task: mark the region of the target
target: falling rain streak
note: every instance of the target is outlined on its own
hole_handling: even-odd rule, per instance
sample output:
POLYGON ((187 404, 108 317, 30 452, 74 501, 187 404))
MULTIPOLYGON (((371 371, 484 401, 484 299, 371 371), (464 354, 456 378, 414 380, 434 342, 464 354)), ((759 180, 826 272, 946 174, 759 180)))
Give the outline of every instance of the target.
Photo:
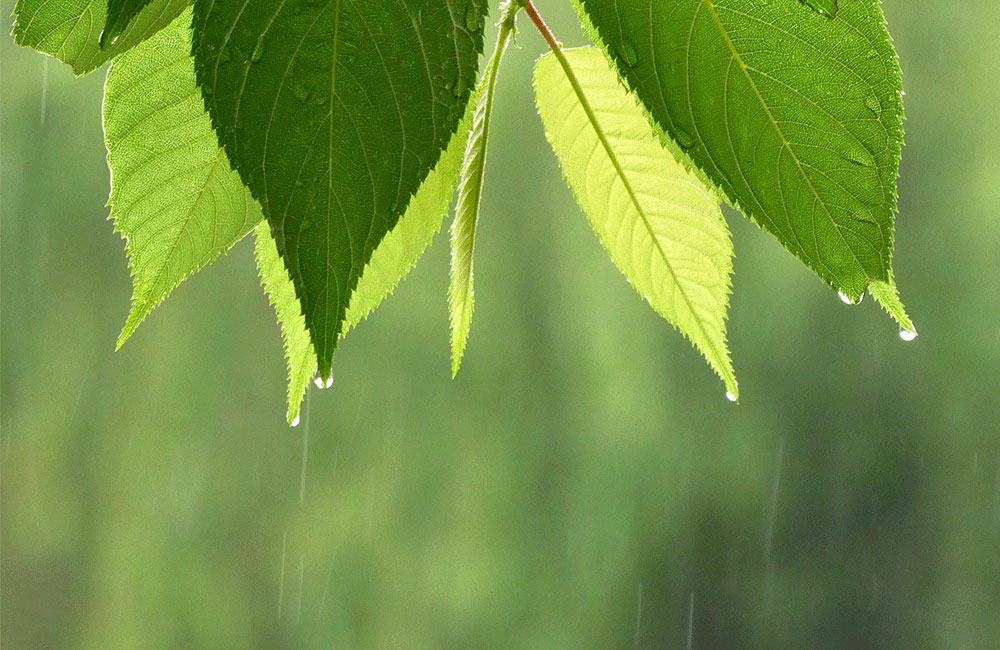
POLYGON ((637 605, 637 611, 635 628, 634 639, 634 648, 639 649, 642 608, 642 584, 640 580, 638 584, 637 605))
POLYGON ((44 56, 42 62, 41 86, 40 95, 40 115, 39 120, 41 128, 45 126, 47 107, 48 71, 49 73, 49 56, 44 56))
POLYGON ((283 603, 286 562, 287 535, 287 531, 283 531, 282 540, 281 558, 279 576, 279 585, 277 611, 277 620, 280 621, 282 613, 283 603))

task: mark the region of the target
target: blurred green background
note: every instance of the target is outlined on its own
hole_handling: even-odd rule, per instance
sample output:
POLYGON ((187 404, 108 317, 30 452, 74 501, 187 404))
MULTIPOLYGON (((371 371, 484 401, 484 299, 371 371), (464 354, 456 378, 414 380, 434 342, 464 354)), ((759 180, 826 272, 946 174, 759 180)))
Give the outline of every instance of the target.
MULTIPOLYGON (((907 117, 895 261, 897 280, 921 336, 906 344, 871 299, 849 308, 765 233, 729 212, 737 252, 729 336, 743 395, 737 406, 693 349, 642 302, 607 258, 563 183, 534 112, 529 71, 544 45, 526 19, 501 73, 477 254, 477 313, 462 373, 450 380, 446 318, 447 244, 443 235, 385 305, 343 343, 336 356, 334 389, 311 392, 300 427, 285 426, 284 369, 278 327, 257 282, 249 240, 180 287, 117 354, 113 346, 128 311, 130 284, 122 241, 105 219, 108 184, 100 121, 103 71, 78 80, 60 63, 2 39, 2 437, 2 622, 0 642, 4 650, 142 648, 718 648, 1000 648, 1000 154, 1000 3, 884 2, 904 71, 907 117)), ((567 1, 542 0, 538 6, 568 46, 584 42, 567 1)))

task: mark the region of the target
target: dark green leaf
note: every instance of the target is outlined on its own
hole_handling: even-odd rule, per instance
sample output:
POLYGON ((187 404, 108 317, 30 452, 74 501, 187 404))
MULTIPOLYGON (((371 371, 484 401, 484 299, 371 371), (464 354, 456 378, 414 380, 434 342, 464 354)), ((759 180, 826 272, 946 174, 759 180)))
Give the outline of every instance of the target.
POLYGON ((890 264, 897 174, 902 138, 901 76, 877 0, 844 1, 833 21, 795 0, 579 0, 603 44, 652 117, 728 199, 768 230, 827 282, 856 301, 872 281, 891 282, 890 264))
POLYGON ((15 24, 12 31, 17 44, 34 48, 70 65, 76 74, 84 74, 93 70, 167 26, 192 0, 151 0, 127 26, 123 28, 115 41, 102 49, 100 42, 100 34, 104 28, 108 10, 108 0, 19 0, 14 9, 15 24))
POLYGON ((104 28, 99 39, 99 43, 102 48, 116 40, 123 30, 152 0, 108 0, 107 16, 104 28))
POLYGON ((236 169, 262 206, 296 290, 316 351, 321 375, 327 377, 349 299, 373 250, 402 214, 417 188, 434 166, 457 127, 475 82, 486 5, 478 0, 410 0, 335 0, 329 3, 275 3, 268 0, 198 0, 195 10, 195 53, 197 75, 218 135, 236 169))

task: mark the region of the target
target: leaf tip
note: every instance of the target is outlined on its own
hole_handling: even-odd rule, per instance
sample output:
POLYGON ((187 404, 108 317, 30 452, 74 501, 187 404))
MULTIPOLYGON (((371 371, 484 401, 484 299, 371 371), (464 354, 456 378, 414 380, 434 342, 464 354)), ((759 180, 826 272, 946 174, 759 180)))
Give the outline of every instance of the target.
POLYGON ((899 296, 899 292, 891 278, 887 281, 877 280, 869 284, 868 291, 884 310, 897 322, 901 329, 901 338, 908 341, 916 337, 917 329, 907 314, 899 296))

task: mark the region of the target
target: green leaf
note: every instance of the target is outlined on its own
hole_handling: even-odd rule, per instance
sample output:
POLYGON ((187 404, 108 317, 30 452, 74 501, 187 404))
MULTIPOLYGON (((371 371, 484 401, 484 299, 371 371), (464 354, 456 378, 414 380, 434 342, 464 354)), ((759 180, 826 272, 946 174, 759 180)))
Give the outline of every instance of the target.
POLYGON ((99 43, 102 48, 115 41, 122 31, 152 0, 108 0, 107 15, 104 28, 99 37, 99 43))
POLYGON ((293 426, 298 424, 301 406, 310 380, 316 373, 316 356, 307 331, 295 290, 270 231, 269 224, 265 221, 258 226, 255 232, 256 241, 255 256, 262 285, 267 293, 276 315, 283 339, 288 376, 287 399, 288 406, 287 421, 293 426))
POLYGON ((636 100, 620 84, 603 53, 591 47, 564 51, 565 61, 577 79, 569 78, 554 54, 546 54, 537 62, 534 78, 537 105, 548 138, 580 206, 615 264, 650 305, 691 340, 722 380, 735 400, 738 390, 725 340, 725 323, 731 270, 732 244, 716 196, 688 171, 659 143, 636 100))
POLYGON ((488 136, 497 76, 500 62, 514 28, 515 5, 508 5, 507 14, 502 22, 498 41, 476 93, 475 109, 462 163, 455 214, 450 233, 451 253, 450 280, 448 295, 451 341, 452 376, 457 375, 468 338, 474 308, 473 261, 475 234, 483 185, 488 136))
POLYGON ((115 41, 102 49, 99 40, 108 14, 108 0, 19 0, 15 6, 13 34, 17 45, 27 46, 48 54, 71 66, 74 72, 79 75, 89 72, 138 44, 169 24, 189 5, 191 0, 153 0, 122 30, 115 41))
POLYGON ((126 241, 134 287, 131 311, 118 341, 119 348, 145 318, 187 276, 215 260, 251 230, 263 218, 259 207, 233 170, 218 143, 195 81, 194 63, 191 54, 190 11, 186 11, 166 28, 117 58, 108 73, 103 109, 105 137, 112 182, 110 200, 112 220, 126 241))
MULTIPOLYGON (((455 189, 470 119, 466 116, 434 170, 430 173, 410 202, 404 214, 375 250, 351 297, 341 337, 373 311, 406 275, 420 257, 439 229, 455 189)), ((295 424, 309 381, 316 374, 317 362, 293 286, 267 224, 258 227, 256 235, 256 257, 261 280, 275 309, 283 337, 288 371, 288 421, 295 424)))
POLYGON ((244 181, 261 204, 295 288, 317 354, 320 373, 327 378, 351 293, 376 246, 393 226, 441 154, 458 125, 475 81, 486 4, 480 0, 430 0, 309 3, 275 3, 268 0, 197 0, 195 7, 195 56, 198 79, 220 140, 244 181))
POLYGON ((891 282, 890 262, 896 197, 896 181, 902 138, 901 75, 877 0, 845 1, 832 21, 794 0, 579 0, 599 39, 656 124, 663 128, 713 183, 746 214, 768 230, 827 282, 856 301, 872 281, 891 282))

